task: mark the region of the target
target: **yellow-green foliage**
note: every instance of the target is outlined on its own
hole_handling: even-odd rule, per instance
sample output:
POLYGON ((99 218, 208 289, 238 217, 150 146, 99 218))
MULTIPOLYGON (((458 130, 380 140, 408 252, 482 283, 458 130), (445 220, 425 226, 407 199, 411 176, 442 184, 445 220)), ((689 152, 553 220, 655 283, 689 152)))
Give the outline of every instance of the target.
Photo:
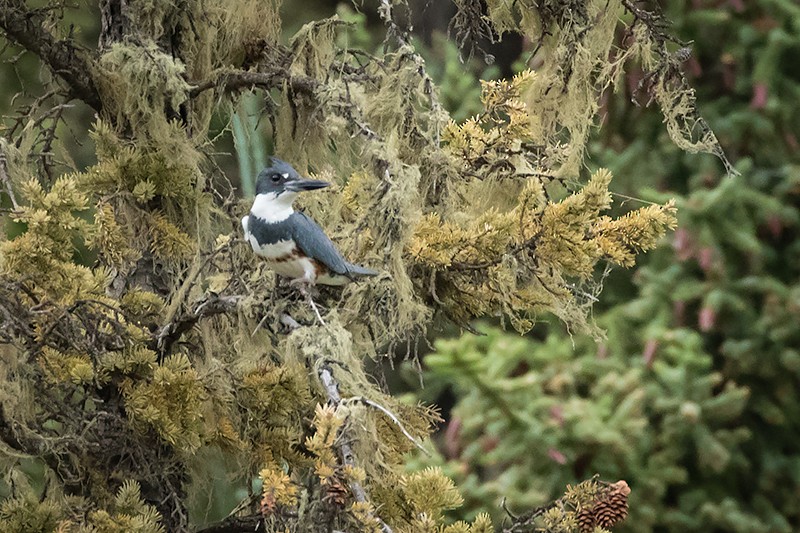
POLYGON ((139 483, 128 480, 120 487, 109 510, 99 510, 89 513, 87 523, 81 527, 74 529, 70 527, 68 523, 63 526, 67 532, 74 531, 78 533, 166 533, 164 527, 160 524, 161 517, 154 507, 145 503, 141 496, 139 483))
POLYGON ((65 302, 102 292, 105 281, 105 272, 93 271, 72 261, 75 240, 85 232, 88 224, 78 213, 88 208, 88 196, 78 188, 77 179, 73 176, 64 176, 57 179, 50 191, 45 191, 37 180, 28 180, 20 188, 26 203, 13 218, 27 225, 27 231, 10 241, 0 243, 0 272, 14 279, 29 280, 32 290, 38 295, 59 302, 65 302))
POLYGON ((262 501, 268 506, 277 504, 285 506, 293 506, 297 504, 298 487, 294 484, 286 473, 274 466, 264 468, 260 471, 259 476, 262 482, 262 501))
POLYGON ((41 502, 32 492, 25 496, 4 499, 0 505, 0 531, 11 533, 50 533, 55 530, 58 523, 63 514, 63 509, 49 498, 41 502))
POLYGON ((25 484, 17 489, 24 490, 24 495, 4 500, 0 506, 0 530, 7 533, 167 533, 161 523, 161 517, 154 507, 145 503, 141 496, 138 482, 127 480, 119 489, 107 509, 91 509, 87 502, 80 498, 49 495, 41 499, 25 484), (84 513, 74 514, 69 511, 72 506, 83 509, 84 513))
POLYGON ((484 213, 461 223, 443 222, 437 213, 424 216, 408 246, 408 252, 415 261, 440 273, 436 296, 454 318, 465 320, 472 316, 508 313, 517 329, 525 332, 533 323, 524 316, 530 312, 551 311, 575 327, 585 326, 583 316, 567 287, 568 278, 590 279, 595 265, 603 258, 624 266, 631 266, 638 251, 651 249, 667 229, 675 226, 674 205, 648 206, 616 219, 599 214, 610 206, 611 196, 608 190, 611 176, 607 170, 599 170, 585 187, 559 202, 548 202, 538 181, 533 178, 526 182, 518 197, 517 205, 505 212, 490 208, 484 213))
POLYGON ((430 295, 449 316, 463 323, 476 316, 508 316, 516 330, 527 332, 539 312, 551 311, 574 329, 591 329, 586 319, 587 309, 570 287, 573 281, 590 282, 595 267, 602 258, 624 266, 632 266, 637 252, 652 248, 667 229, 675 227, 674 205, 650 206, 615 219, 601 214, 611 206, 610 173, 606 170, 597 171, 585 186, 556 202, 549 198, 555 189, 547 184, 548 175, 541 166, 548 158, 531 147, 544 142, 536 116, 519 97, 538 76, 527 70, 510 81, 484 82, 482 96, 485 112, 459 125, 452 123, 444 130, 446 149, 469 171, 460 185, 452 185, 449 202, 422 217, 406 247, 407 253, 414 262, 431 271, 430 295))
POLYGON ((338 433, 343 423, 343 419, 337 416, 335 408, 328 406, 317 405, 313 422, 315 430, 314 434, 306 438, 305 445, 308 450, 315 455, 315 473, 323 484, 329 483, 331 479, 336 473, 337 453, 333 446, 337 442, 338 433))
POLYGON ((124 313, 133 321, 137 321, 142 322, 151 321, 160 315, 164 307, 164 301, 162 297, 152 292, 143 290, 139 288, 133 288, 124 294, 121 298, 119 304, 124 313))
POLYGON ((195 370, 186 356, 180 354, 165 358, 163 363, 156 365, 148 379, 135 381, 127 380, 122 384, 125 400, 126 413, 133 424, 144 431, 152 427, 161 438, 177 448, 191 453, 203 443, 204 429, 202 425, 202 419, 205 406, 203 402, 206 396, 205 390, 195 370))
POLYGON ((95 223, 88 231, 87 244, 95 248, 105 263, 124 270, 148 251, 163 262, 179 262, 188 258, 196 249, 195 238, 203 234, 208 221, 199 226, 186 215, 201 209, 211 210, 209 196, 197 190, 201 174, 199 168, 201 156, 176 123, 170 123, 155 141, 145 139, 135 144, 123 139, 104 122, 97 122, 93 133, 98 153, 98 163, 77 176, 80 189, 91 195, 100 196, 95 212, 95 223))
POLYGON ((94 377, 94 370, 91 359, 87 355, 77 353, 65 354, 49 347, 44 347, 41 354, 38 358, 38 362, 42 369, 45 377, 49 382, 55 384, 67 381, 71 381, 76 384, 87 384, 91 383, 94 377))
POLYGON ((191 238, 161 214, 156 214, 151 217, 150 233, 151 235, 151 250, 156 257, 166 260, 178 260, 184 258, 188 258, 193 252, 194 244, 191 238))
POLYGON ((138 258, 139 253, 129 245, 133 236, 130 231, 125 231, 115 218, 112 206, 106 202, 97 206, 94 216, 94 224, 89 232, 87 240, 88 245, 102 251, 107 263, 114 266, 121 266, 138 258))
POLYGON ((441 529, 441 533, 494 533, 495 530, 489 515, 485 513, 480 513, 472 524, 469 524, 463 521, 459 521, 444 527, 441 529))
POLYGON ((286 363, 280 366, 266 362, 261 362, 237 377, 240 387, 237 396, 242 408, 247 411, 249 422, 244 425, 244 437, 251 447, 250 460, 256 465, 286 461, 306 465, 311 463, 307 456, 297 451, 296 445, 302 441, 304 432, 303 421, 313 414, 312 398, 306 369, 295 363, 286 363))
POLYGON ((536 140, 533 125, 534 117, 528 112, 528 108, 521 99, 521 93, 532 83, 536 76, 532 71, 527 70, 520 73, 510 80, 482 81, 481 99, 484 106, 484 112, 460 125, 452 122, 444 129, 443 139, 450 151, 464 162, 466 168, 487 167, 486 176, 489 177, 511 166, 516 166, 525 160, 520 157, 524 152, 523 144, 536 140))
POLYGON ((456 508, 464 502, 452 480, 443 474, 438 467, 429 467, 422 471, 406 475, 401 478, 401 484, 406 502, 411 506, 413 518, 424 516, 437 522, 444 511, 456 508))

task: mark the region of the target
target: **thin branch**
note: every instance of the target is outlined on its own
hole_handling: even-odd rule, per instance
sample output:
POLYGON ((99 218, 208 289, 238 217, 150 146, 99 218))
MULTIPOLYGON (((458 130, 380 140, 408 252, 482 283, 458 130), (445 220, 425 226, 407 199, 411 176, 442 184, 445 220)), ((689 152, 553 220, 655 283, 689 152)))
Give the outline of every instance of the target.
MULTIPOLYGON (((338 406, 343 402, 339 390, 339 386, 333 375, 330 365, 326 362, 318 369, 318 375, 322 384, 325 389, 328 400, 333 406, 338 406)), ((351 446, 345 439, 340 439, 339 448, 342 458, 343 465, 352 467, 356 466, 355 459, 355 455, 351 446)), ((353 480, 348 483, 356 501, 361 502, 369 502, 366 492, 359 482, 353 480)), ((286 313, 281 316, 281 322, 292 330, 297 329, 301 327, 299 323, 286 313)), ((374 518, 379 522, 384 533, 393 533, 392 529, 378 517, 374 518)), ((378 406, 371 401, 370 405, 378 406)), ((359 401, 364 399, 358 398, 359 401)))
POLYGON ((102 111, 102 103, 91 75, 91 60, 86 53, 67 40, 58 40, 46 29, 43 11, 29 9, 22 0, 6 0, 0 3, 0 27, 7 37, 40 57, 54 73, 61 77, 70 87, 71 95, 80 99, 97 111, 102 111))
POLYGON ((19 210, 19 205, 16 199, 11 180, 7 168, 7 158, 1 142, 0 145, 0 180, 5 188, 15 211, 19 210))
POLYGON ((363 397, 356 396, 348 398, 343 402, 348 403, 352 402, 357 403, 361 403, 376 409, 380 411, 384 414, 400 429, 404 436, 408 439, 421 451, 426 455, 430 457, 431 453, 426 449, 422 445, 419 441, 408 432, 396 415, 395 415, 385 407, 373 401, 363 397))
POLYGON ((209 89, 219 88, 225 91, 234 91, 247 88, 257 87, 268 89, 280 87, 284 82, 288 82, 289 86, 296 91, 310 94, 314 92, 318 85, 317 81, 307 76, 291 76, 284 70, 276 70, 272 72, 255 72, 234 70, 223 72, 213 79, 191 82, 193 86, 187 95, 191 98, 195 98, 209 89))
POLYGON ((218 523, 200 529, 195 533, 252 533, 256 531, 261 519, 261 516, 246 516, 244 517, 229 517, 218 523))
POLYGON ((240 295, 228 295, 226 296, 214 296, 208 299, 191 312, 185 313, 162 327, 154 339, 158 351, 163 355, 168 353, 171 347, 184 333, 188 331, 202 318, 215 315, 229 313, 235 310, 244 296, 240 295))

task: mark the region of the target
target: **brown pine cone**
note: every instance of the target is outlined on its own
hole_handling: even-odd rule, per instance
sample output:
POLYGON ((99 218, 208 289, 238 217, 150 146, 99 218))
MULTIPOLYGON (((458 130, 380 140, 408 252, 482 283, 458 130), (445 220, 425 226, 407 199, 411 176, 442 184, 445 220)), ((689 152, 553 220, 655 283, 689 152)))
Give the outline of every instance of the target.
POLYGON ((594 509, 591 507, 583 507, 577 514, 577 520, 579 527, 581 533, 589 533, 593 532, 595 528, 596 522, 594 514, 594 509))
POLYGON ((325 487, 325 494, 324 498, 334 504, 341 507, 345 505, 349 492, 347 487, 337 478, 332 478, 325 487))
POLYGON ((596 521, 596 524, 604 528, 609 528, 625 519, 628 513, 628 496, 630 493, 630 488, 624 480, 622 480, 609 486, 609 490, 605 494, 595 505, 593 509, 593 514, 596 521))
POLYGON ((273 493, 264 493, 261 499, 260 511, 262 516, 266 518, 267 517, 275 513, 276 507, 276 501, 273 493))

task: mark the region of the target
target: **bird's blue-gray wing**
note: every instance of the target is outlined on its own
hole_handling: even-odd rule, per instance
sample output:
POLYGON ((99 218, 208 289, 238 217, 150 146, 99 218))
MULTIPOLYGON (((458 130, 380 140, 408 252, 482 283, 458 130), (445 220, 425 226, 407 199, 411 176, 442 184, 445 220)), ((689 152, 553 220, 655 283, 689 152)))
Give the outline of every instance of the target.
POLYGON ((289 220, 293 235, 293 239, 304 254, 320 262, 332 272, 336 274, 349 275, 349 265, 336 248, 333 243, 318 224, 303 213, 296 212, 291 215, 289 220))

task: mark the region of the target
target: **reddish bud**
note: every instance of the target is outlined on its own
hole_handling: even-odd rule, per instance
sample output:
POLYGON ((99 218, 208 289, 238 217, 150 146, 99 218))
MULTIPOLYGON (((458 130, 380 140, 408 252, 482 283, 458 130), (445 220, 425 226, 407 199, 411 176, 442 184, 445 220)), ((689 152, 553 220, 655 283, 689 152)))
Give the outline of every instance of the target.
POLYGON ((550 417, 562 428, 564 424, 564 419, 563 410, 562 406, 558 405, 552 405, 549 410, 550 417))
POLYGON ((558 450, 554 448, 550 448, 548 451, 548 456, 555 462, 561 465, 566 464, 567 460, 566 456, 558 450))
POLYGON ((776 215, 771 215, 767 220, 767 226, 774 239, 775 238, 778 238, 781 234, 784 226, 782 220, 776 215))
POLYGON ((693 254, 693 243, 689 232, 683 228, 679 228, 674 232, 673 247, 679 261, 687 261, 693 254))
POLYGON ((769 93, 768 86, 762 82, 757 82, 753 87, 753 95, 750 104, 750 108, 758 110, 763 109, 766 105, 769 93))
POLYGON ((444 450, 446 455, 449 459, 453 459, 459 457, 461 452, 460 439, 460 434, 462 426, 462 423, 459 417, 454 417, 447 426, 444 436, 444 450))
POLYGON ((681 326, 685 324, 685 320, 686 302, 681 300, 673 302, 673 320, 677 326, 681 326))
POLYGON ((643 352, 643 359, 648 369, 651 368, 656 356, 659 345, 658 341, 654 339, 649 339, 646 343, 643 352))
POLYGON ((698 319, 698 323, 700 331, 707 332, 714 328, 716 323, 717 315, 716 311, 710 307, 703 307, 700 311, 698 319))
POLYGON ((714 249, 711 247, 704 247, 698 251, 698 261, 699 265, 706 274, 712 269, 714 262, 714 249))

